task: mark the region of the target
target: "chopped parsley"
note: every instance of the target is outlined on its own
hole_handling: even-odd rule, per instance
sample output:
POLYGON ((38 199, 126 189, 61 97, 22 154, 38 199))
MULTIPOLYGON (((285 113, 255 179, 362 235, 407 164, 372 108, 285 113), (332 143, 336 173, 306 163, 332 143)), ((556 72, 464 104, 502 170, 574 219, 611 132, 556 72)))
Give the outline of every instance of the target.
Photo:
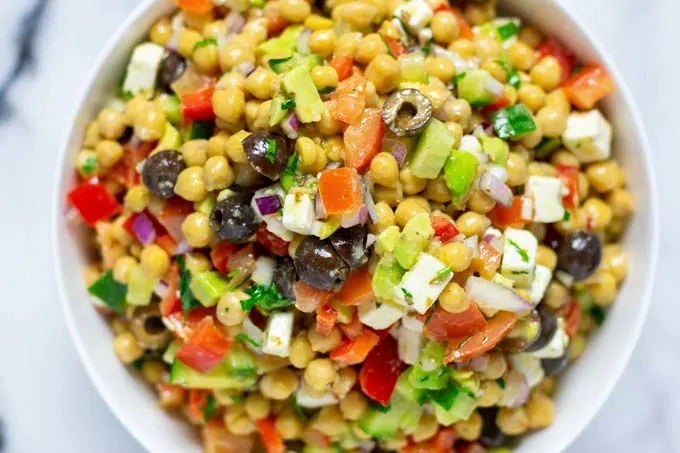
POLYGON ((290 110, 295 108, 296 106, 295 100, 291 99, 287 99, 283 101, 282 100, 281 106, 282 110, 290 110))
POLYGON ((511 271, 511 274, 516 275, 528 275, 529 273, 529 271, 511 271))
POLYGON ((92 155, 87 157, 80 167, 81 170, 84 176, 90 176, 95 170, 97 166, 97 161, 96 156, 92 155))
POLYGON ((512 71, 512 72, 508 74, 508 83, 512 86, 517 89, 519 89, 521 85, 521 79, 519 73, 516 71, 512 71))
POLYGON ((180 269, 179 282, 179 288, 182 310, 186 313, 194 309, 202 306, 196 298, 190 288, 191 278, 190 272, 186 269, 184 256, 180 256, 176 259, 180 269))
POLYGON ((254 347, 258 349, 261 348, 262 345, 258 342, 246 334, 244 333, 239 333, 234 339, 239 340, 249 344, 254 347))
POLYGON ((194 45, 193 50, 194 50, 211 45, 217 45, 217 40, 214 38, 207 38, 200 41, 199 41, 194 45))
POLYGON ((241 301, 242 309, 245 311, 249 311, 255 306, 266 313, 278 308, 284 308, 293 305, 293 301, 284 297, 279 291, 277 287, 273 284, 268 287, 258 284, 254 284, 245 291, 250 297, 248 299, 241 301))
POLYGON ((266 138, 265 141, 267 149, 266 150, 266 156, 269 161, 269 162, 274 163, 276 159, 277 149, 276 140, 271 138, 266 138))
POLYGON ((454 81, 457 83, 461 80, 465 78, 466 76, 466 72, 461 72, 463 73, 458 74, 454 77, 454 81))
POLYGON ((123 93, 122 96, 125 101, 128 101, 134 98, 134 94, 133 92, 128 90, 123 93))
POLYGON ((374 401, 371 404, 371 409, 375 410, 375 411, 383 413, 387 413, 391 408, 391 404, 388 402, 387 406, 384 406, 378 402, 374 401))
POLYGON ((241 395, 231 395, 230 397, 235 404, 239 404, 243 402, 244 401, 244 397, 241 395))
POLYGON ((433 40, 431 39, 421 48, 423 49, 421 49, 424 55, 427 56, 432 52, 432 44, 433 40))
POLYGON ((217 414, 217 409, 218 409, 216 401, 213 395, 209 394, 204 405, 203 405, 202 409, 204 416, 204 421, 207 422, 213 419, 217 414))
POLYGON ((392 51, 390 44, 386 38, 381 34, 380 35, 387 49, 388 55, 394 58, 396 58, 393 52, 392 51))
POLYGON ((565 209, 564 212, 563 219, 561 219, 565 222, 569 222, 571 217, 571 212, 565 209))
POLYGON ((295 152, 288 160, 286 166, 283 171, 280 178, 281 184, 285 190, 289 190, 293 186, 298 163, 299 159, 299 155, 295 152))
POLYGON ((606 316, 604 311, 601 307, 597 305, 593 305, 590 309, 589 311, 590 315, 597 326, 600 327, 604 323, 605 317, 606 316))
POLYGON ((413 304, 413 296, 409 291, 404 288, 401 288, 402 293, 403 293, 406 300, 408 304, 413 304))
POLYGON ((505 41, 519 34, 519 27, 512 21, 510 21, 498 27, 497 26, 498 33, 502 40, 505 41))
POLYGON ((519 246, 516 242, 511 239, 507 239, 511 246, 513 246, 516 250, 517 252, 520 256, 523 261, 527 263, 529 262, 529 256, 526 251, 519 246))
POLYGON ((306 418, 306 415, 302 406, 298 403, 297 399, 295 399, 294 404, 294 409, 298 416, 299 416, 304 419, 306 418))
POLYGON ((138 371, 140 371, 142 367, 144 360, 145 359, 141 358, 136 360, 131 364, 133 368, 134 368, 138 371))
POLYGON ((506 385, 506 384, 503 378, 498 378, 496 381, 498 385, 499 385, 501 389, 505 389, 506 385))
POLYGON ((240 269, 236 269, 231 271, 227 274, 227 277, 232 278, 233 278, 239 275, 241 271, 240 269))
POLYGON ((328 94, 334 91, 336 87, 332 87, 328 86, 317 90, 321 94, 328 94))
POLYGON ((435 284, 440 283, 452 274, 452 269, 448 266, 444 267, 438 271, 434 278, 428 283, 432 284, 435 284))

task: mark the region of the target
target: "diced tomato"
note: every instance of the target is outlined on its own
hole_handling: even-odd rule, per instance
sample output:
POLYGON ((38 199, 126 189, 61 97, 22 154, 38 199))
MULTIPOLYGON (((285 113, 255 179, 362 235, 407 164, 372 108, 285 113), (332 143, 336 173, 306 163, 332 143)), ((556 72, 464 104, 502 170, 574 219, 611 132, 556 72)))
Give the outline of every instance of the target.
POLYGON ((353 64, 353 58, 349 56, 339 55, 334 55, 330 62, 330 66, 332 66, 336 71, 338 75, 338 79, 340 82, 346 79, 351 76, 352 72, 353 64))
POLYGON ((447 243, 459 234, 459 232, 455 225, 453 221, 443 216, 433 215, 431 218, 431 224, 434 231, 434 238, 438 239, 442 244, 447 243))
POLYGON ((579 206, 579 171, 578 167, 570 166, 562 164, 558 164, 556 167, 558 176, 567 190, 567 194, 562 197, 562 202, 567 209, 572 210, 579 206))
POLYGON ((372 287, 372 278, 367 266, 354 271, 350 274, 342 288, 337 294, 337 299, 344 305, 359 305, 363 303, 372 301, 375 298, 372 287))
POLYGON ((455 433, 452 428, 443 428, 433 437, 425 441, 416 444, 410 445, 401 450, 401 453, 448 453, 453 452, 453 445, 456 439, 455 433))
POLYGON ((537 48, 538 60, 539 60, 547 56, 552 56, 557 60, 561 67, 561 81, 564 82, 569 78, 574 67, 576 60, 574 55, 570 51, 557 41, 553 39, 547 39, 537 48))
POLYGON ((196 327, 193 331, 187 342, 183 344, 177 352, 176 358, 185 364, 198 371, 204 373, 208 372, 223 360, 231 345, 231 339, 225 337, 222 333, 215 325, 213 317, 205 317, 196 327))
POLYGON ((355 74, 339 83, 333 93, 329 108, 331 114, 336 120, 341 121, 347 124, 353 124, 359 120, 365 107, 366 92, 365 87, 366 79, 359 75, 355 74))
POLYGON ((358 312, 354 311, 352 319, 349 323, 340 323, 338 324, 344 335, 351 339, 355 338, 362 334, 364 326, 359 319, 358 312))
POLYGON ((181 302, 178 291, 179 287, 179 265, 175 262, 171 266, 167 281, 168 285, 167 294, 161 301, 159 305, 160 311, 162 316, 166 317, 176 312, 181 311, 181 302))
POLYGON ((164 234, 157 237, 155 242, 159 246, 167 253, 171 256, 176 256, 178 251, 178 245, 176 241, 168 234, 164 234))
POLYGON ((141 178, 137 168, 138 164, 144 160, 156 146, 156 142, 140 142, 136 140, 129 140, 124 146, 124 153, 122 158, 111 168, 106 177, 123 185, 128 189, 141 183, 141 178))
POLYGON ((189 124, 194 121, 211 121, 215 119, 215 115, 212 103, 212 99, 215 89, 214 85, 197 93, 186 94, 181 97, 183 120, 184 124, 189 124))
POLYGON ((329 215, 349 213, 359 208, 363 202, 363 198, 361 180, 355 169, 346 167, 330 169, 321 172, 318 182, 318 187, 319 195, 325 211, 329 215))
POLYGON ((489 115, 497 111, 507 107, 511 106, 510 100, 506 96, 502 95, 497 97, 495 101, 491 104, 483 108, 483 112, 485 115, 489 115))
POLYGON ((397 59, 402 55, 406 54, 406 51, 402 44, 397 40, 391 37, 383 36, 384 40, 388 46, 390 51, 395 59, 397 59))
POLYGON ((471 265, 473 271, 478 272, 480 276, 486 279, 491 279, 501 265, 502 253, 486 242, 482 241, 479 244, 477 257, 473 258, 471 265))
POLYGON ((613 80, 602 66, 598 65, 588 65, 564 83, 563 88, 570 102, 579 109, 592 109, 598 101, 615 91, 615 85, 613 80))
POLYGON ((369 328, 364 326, 360 335, 346 340, 331 351, 330 358, 341 364, 346 366, 359 364, 364 361, 372 349, 378 344, 380 337, 373 331, 369 328))
POLYGON ((249 243, 232 255, 228 257, 226 267, 228 272, 239 271, 232 281, 232 285, 244 281, 251 275, 255 266, 256 256, 253 243, 249 243))
POLYGON ((294 284, 295 302, 296 308, 305 313, 311 313, 315 311, 320 307, 328 303, 333 296, 333 292, 322 291, 304 283, 301 279, 294 284))
POLYGON ((199 389, 189 389, 189 399, 187 407, 187 412, 192 421, 197 422, 204 422, 205 418, 204 410, 211 392, 209 390, 199 389))
POLYGON ((268 25, 267 23, 268 31, 268 37, 270 38, 278 35, 288 26, 288 22, 284 18, 280 16, 276 16, 272 17, 268 17, 268 25))
POLYGON ((369 353, 361 369, 359 377, 360 385, 363 392, 370 398, 378 402, 386 407, 390 400, 400 374, 402 370, 402 364, 399 358, 397 341, 390 335, 385 335, 380 341, 369 353))
POLYGON ((263 418, 255 421, 262 442, 268 453, 285 453, 286 449, 283 441, 275 426, 275 420, 273 416, 271 417, 263 418))
POLYGON ((104 185, 95 178, 81 183, 67 194, 67 200, 78 212, 80 216, 88 226, 92 227, 99 221, 107 220, 122 211, 122 207, 118 202, 110 193, 104 185))
POLYGON ((352 167, 361 173, 365 172, 368 168, 374 156, 380 151, 385 130, 385 126, 383 122, 381 110, 373 108, 367 108, 362 113, 358 124, 352 124, 346 128, 344 135, 345 152, 344 157, 344 162, 346 166, 352 167))
POLYGON ((447 11, 451 13, 455 17, 460 29, 459 36, 460 38, 469 39, 473 38, 474 34, 472 29, 466 21, 460 11, 444 2, 442 2, 433 9, 435 13, 442 11, 447 11))
POLYGON ((491 220, 492 224, 498 228, 503 229, 510 227, 518 228, 530 222, 530 220, 522 217, 523 196, 515 196, 512 206, 507 208, 498 202, 486 215, 491 220))
POLYGON ((455 338, 469 336, 481 331, 487 327, 487 322, 483 315, 475 303, 470 303, 468 309, 459 313, 449 313, 440 306, 436 308, 434 313, 425 327, 425 333, 427 337, 437 341, 443 341, 455 338))
POLYGON ((256 233, 257 242, 275 255, 280 256, 287 256, 288 252, 289 242, 282 239, 273 233, 267 230, 266 223, 263 222, 258 229, 256 233))
POLYGON ((325 336, 330 335, 337 321, 338 314, 337 310, 333 307, 329 305, 323 305, 317 309, 316 324, 316 331, 325 336))
POLYGON ((205 453, 251 453, 254 447, 254 441, 252 436, 238 436, 233 434, 226 429, 222 420, 214 419, 205 424, 202 429, 202 434, 203 446, 205 453))
POLYGON ((510 312, 501 311, 489 320, 486 328, 470 336, 462 336, 449 341, 445 358, 443 363, 458 362, 470 359, 486 353, 495 347, 512 329, 517 320, 517 315, 510 312))
POLYGON ((181 242, 184 238, 181 228, 181 226, 185 218, 194 211, 193 203, 176 196, 168 200, 157 218, 158 222, 162 225, 176 242, 181 242))
POLYGON ((581 310, 580 306, 575 299, 572 298, 567 305, 564 317, 565 323, 565 332, 569 337, 573 337, 578 330, 579 325, 582 317, 581 310))
POLYGON ((240 247, 235 244, 224 242, 219 242, 216 247, 212 248, 210 255, 213 266, 218 270, 224 274, 228 274, 229 272, 227 265, 229 257, 236 253, 240 247))
POLYGON ((215 307, 199 307, 187 313, 181 312, 175 312, 169 315, 165 318, 171 326, 171 330, 178 339, 182 341, 187 341, 200 322, 205 318, 215 316, 215 307))
POLYGON ((211 0, 176 0, 176 6, 181 9, 185 11, 193 14, 202 15, 209 13, 213 9, 214 5, 211 0))

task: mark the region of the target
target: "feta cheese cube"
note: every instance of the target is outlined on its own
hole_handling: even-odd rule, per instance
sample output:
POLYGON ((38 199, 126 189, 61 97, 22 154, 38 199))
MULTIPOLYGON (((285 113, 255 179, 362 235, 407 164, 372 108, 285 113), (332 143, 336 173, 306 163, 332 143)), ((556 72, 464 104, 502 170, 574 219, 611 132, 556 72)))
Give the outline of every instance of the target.
POLYGON ((543 223, 551 223, 561 221, 564 216, 564 209, 562 205, 562 190, 563 186, 562 182, 559 178, 542 176, 530 176, 525 187, 525 195, 533 199, 533 221, 543 223))
POLYGON ((472 153, 482 153, 483 149, 481 144, 475 136, 471 135, 466 135, 461 138, 459 149, 460 151, 464 151, 472 153))
POLYGON ((558 318, 558 327, 549 343, 543 348, 537 351, 528 354, 540 359, 554 358, 558 358, 563 356, 569 344, 569 338, 565 331, 565 324, 563 318, 558 318))
POLYGON ((536 265, 534 279, 529 290, 530 299, 535 306, 541 301, 546 290, 552 278, 552 271, 548 268, 544 266, 540 265, 536 265))
POLYGON ((273 258, 265 256, 260 256, 255 262, 254 268, 252 273, 251 278, 254 282, 267 287, 271 285, 273 278, 274 270, 276 266, 276 262, 273 258))
POLYGON ((398 6, 393 13, 394 17, 401 19, 405 25, 412 33, 416 34, 428 25, 433 16, 433 12, 429 5, 424 0, 412 0, 398 6))
POLYGON ((449 272, 446 276, 437 275, 448 266, 433 256, 423 252, 419 257, 415 265, 404 275, 400 283, 394 290, 394 296, 396 301, 403 305, 412 308, 423 315, 437 299, 453 276, 453 272, 449 272))
POLYGON ((405 315, 407 311, 406 308, 391 302, 384 301, 382 302, 371 302, 360 305, 358 309, 359 318, 362 323, 374 329, 382 330, 390 327, 405 315))
POLYGON ((398 353, 400 360, 409 365, 415 365, 418 361, 423 342, 421 333, 409 329, 402 325, 399 329, 397 334, 398 344, 398 353))
POLYGON ((311 196, 305 193, 296 192, 287 194, 284 201, 283 214, 282 221, 284 226, 289 230, 300 234, 311 235, 312 226, 315 219, 314 204, 311 196))
POLYGON ((303 380, 302 384, 295 397, 297 404, 302 407, 309 408, 317 408, 334 405, 338 403, 338 399, 333 392, 329 390, 321 394, 317 392, 310 392, 303 380))
POLYGON ((536 237, 530 231, 507 228, 504 233, 504 238, 503 255, 501 267, 501 271, 502 275, 515 281, 518 286, 524 287, 528 287, 534 278, 534 274, 538 244, 536 237))
POLYGON ((522 373, 525 377, 530 388, 533 388, 541 382, 545 376, 544 371, 541 365, 540 359, 529 353, 520 353, 520 354, 509 355, 510 362, 513 368, 522 373))
POLYGON ((282 312, 269 315, 266 333, 266 337, 262 349, 263 352, 281 357, 288 357, 290 342, 292 334, 294 317, 293 313, 289 312, 282 312))
POLYGON ((609 159, 611 152, 612 130, 610 125, 599 110, 594 109, 587 112, 575 112, 570 114, 567 124, 567 128, 562 136, 562 142, 581 162, 586 163, 609 159))
POLYGON ((154 43, 148 42, 138 45, 134 50, 131 59, 128 65, 125 79, 123 85, 123 93, 128 93, 133 95, 142 94, 149 99, 153 96, 155 88, 159 68, 165 51, 164 48, 154 43))

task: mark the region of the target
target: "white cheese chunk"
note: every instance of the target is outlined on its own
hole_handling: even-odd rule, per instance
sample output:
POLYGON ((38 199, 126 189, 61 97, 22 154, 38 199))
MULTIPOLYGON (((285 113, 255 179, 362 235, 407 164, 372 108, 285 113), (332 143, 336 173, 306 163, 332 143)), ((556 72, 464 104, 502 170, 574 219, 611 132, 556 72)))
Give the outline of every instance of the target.
POLYGON ((418 361, 423 341, 421 333, 408 329, 403 325, 399 327, 397 335, 398 343, 398 353, 400 360, 409 365, 415 365, 418 361))
POLYGON ((536 305, 541 301, 548 286, 552 278, 552 271, 547 267, 540 265, 536 265, 534 276, 534 279, 529 290, 529 295, 533 304, 536 305))
POLYGON ((303 193, 290 193, 286 195, 284 202, 282 222, 287 229, 300 234, 311 235, 312 226, 315 219, 314 204, 311 196, 303 193))
POLYGON ((416 263, 403 277, 401 282, 394 290, 394 296, 396 301, 415 310, 419 313, 424 314, 437 299, 453 276, 452 271, 443 277, 437 274, 447 267, 444 263, 431 255, 422 252, 416 263))
POLYGON ((405 307, 387 301, 381 302, 370 302, 360 305, 358 309, 359 318, 362 323, 376 330, 382 330, 390 327, 405 315, 407 311, 405 307))
POLYGON ((501 267, 501 271, 502 275, 515 281, 518 286, 527 287, 531 284, 534 274, 538 244, 536 237, 529 231, 511 228, 507 228, 504 233, 504 238, 503 255, 501 267))
POLYGON ((510 362, 513 368, 524 375, 530 388, 533 388, 541 382, 545 376, 544 371, 541 365, 540 359, 529 353, 520 353, 520 354, 509 355, 510 362))
POLYGON ((255 262, 254 268, 252 273, 251 278, 254 282, 267 287, 271 285, 273 278, 274 270, 276 266, 276 262, 273 258, 265 256, 260 256, 255 262))
POLYGON ((125 79, 123 85, 123 93, 134 95, 142 94, 149 99, 153 96, 156 84, 158 71, 164 54, 164 48, 154 43, 149 42, 138 45, 134 50, 131 59, 128 65, 125 79))
POLYGON ((563 318, 558 318, 558 327, 550 342, 543 348, 537 351, 530 353, 533 356, 542 359, 553 359, 562 357, 564 355, 569 344, 569 338, 565 331, 564 322, 563 318))
POLYGON ((533 199, 533 214, 532 218, 534 222, 547 223, 551 223, 561 221, 564 216, 564 209, 562 205, 562 192, 563 186, 562 182, 559 178, 542 176, 530 176, 525 187, 525 195, 533 199))
POLYGON ((297 404, 302 407, 309 408, 317 408, 334 405, 338 403, 338 400, 334 393, 330 390, 319 395, 315 392, 310 392, 307 388, 306 384, 303 382, 295 397, 297 404))
POLYGON ((287 357, 289 354, 289 347, 292 334, 294 317, 292 312, 281 312, 269 315, 266 332, 266 337, 262 349, 263 352, 281 357, 287 357))
POLYGON ((433 12, 429 5, 424 0, 412 0, 398 6, 394 11, 393 16, 402 20, 406 27, 414 34, 416 34, 428 25, 433 16, 433 12))
POLYGON ((611 152, 612 130, 610 125, 599 110, 594 109, 587 112, 575 112, 570 114, 567 124, 567 128, 562 136, 562 142, 581 162, 586 163, 609 159, 611 152))

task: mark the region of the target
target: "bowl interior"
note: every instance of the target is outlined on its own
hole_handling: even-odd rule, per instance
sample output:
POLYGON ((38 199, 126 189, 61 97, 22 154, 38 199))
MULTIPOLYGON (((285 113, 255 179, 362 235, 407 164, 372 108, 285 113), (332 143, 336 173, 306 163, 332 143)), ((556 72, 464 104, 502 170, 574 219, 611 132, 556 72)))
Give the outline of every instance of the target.
MULTIPOLYGON (((636 195, 637 213, 626 236, 625 245, 629 258, 629 277, 601 330, 594 335, 584 355, 563 377, 556 395, 555 423, 548 429, 528 436, 515 451, 519 453, 561 451, 577 436, 607 397, 627 361, 636 340, 646 312, 655 268, 658 238, 657 205, 648 150, 641 125, 630 95, 608 57, 579 26, 569 13, 556 3, 539 0, 507 0, 502 3, 507 12, 537 25, 545 32, 556 37, 576 53, 582 61, 606 64, 616 80, 618 91, 604 102, 604 110, 614 126, 615 155, 623 164, 630 188, 636 195)), ((143 38, 156 19, 173 8, 173 0, 148 0, 135 10, 113 37, 95 65, 90 81, 75 111, 72 128, 62 150, 61 165, 56 174, 53 216, 54 256, 59 289, 68 324, 80 355, 99 392, 118 418, 148 451, 190 452, 199 450, 193 430, 158 408, 155 396, 142 381, 119 362, 112 349, 112 335, 106 324, 93 308, 82 279, 81 270, 88 261, 88 247, 83 227, 64 221, 65 195, 74 182, 72 167, 85 127, 101 105, 111 98, 123 72, 133 46, 143 38)))

